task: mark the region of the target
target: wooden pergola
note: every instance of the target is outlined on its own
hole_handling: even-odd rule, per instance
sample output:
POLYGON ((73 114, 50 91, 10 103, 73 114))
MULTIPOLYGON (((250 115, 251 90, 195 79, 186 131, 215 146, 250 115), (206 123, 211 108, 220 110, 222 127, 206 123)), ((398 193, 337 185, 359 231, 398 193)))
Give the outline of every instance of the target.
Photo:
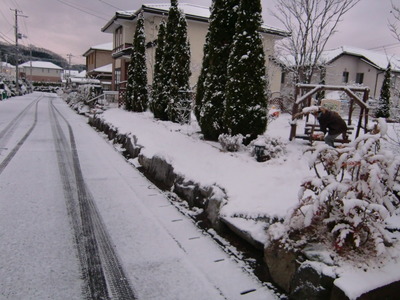
MULTIPOLYGON (((367 101, 369 97, 369 87, 363 87, 340 86, 326 85, 304 84, 297 84, 295 90, 295 103, 293 104, 292 115, 292 121, 298 118, 298 114, 306 107, 310 107, 312 104, 312 96, 317 93, 323 91, 344 91, 350 98, 350 103, 347 121, 348 125, 352 125, 352 116, 355 106, 359 106, 360 110, 355 137, 358 138, 361 128, 363 128, 365 134, 367 130, 369 107, 367 101), (363 93, 361 98, 355 93, 363 93)), ((289 140, 296 138, 306 139, 304 135, 300 136, 296 135, 297 126, 296 122, 292 122, 289 140)), ((312 140, 312 136, 306 138, 312 140)))

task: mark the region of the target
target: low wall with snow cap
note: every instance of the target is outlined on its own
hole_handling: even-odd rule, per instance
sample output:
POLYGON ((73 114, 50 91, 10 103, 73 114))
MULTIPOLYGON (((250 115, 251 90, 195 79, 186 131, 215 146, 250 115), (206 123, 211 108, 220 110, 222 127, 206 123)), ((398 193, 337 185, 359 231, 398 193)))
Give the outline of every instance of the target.
POLYGON ((141 170, 147 178, 153 182, 161 189, 173 192, 188 203, 190 207, 198 207, 205 210, 205 215, 210 222, 213 228, 219 231, 223 230, 225 225, 221 221, 219 212, 227 198, 226 194, 223 189, 217 186, 202 186, 195 182, 185 179, 182 175, 174 173, 174 167, 169 163, 167 158, 156 155, 148 157, 140 152, 143 146, 139 144, 135 135, 131 134, 121 134, 111 125, 106 123, 100 118, 93 117, 89 119, 89 124, 107 135, 108 139, 115 144, 120 144, 124 149, 123 154, 128 158, 137 158, 140 165, 141 170))

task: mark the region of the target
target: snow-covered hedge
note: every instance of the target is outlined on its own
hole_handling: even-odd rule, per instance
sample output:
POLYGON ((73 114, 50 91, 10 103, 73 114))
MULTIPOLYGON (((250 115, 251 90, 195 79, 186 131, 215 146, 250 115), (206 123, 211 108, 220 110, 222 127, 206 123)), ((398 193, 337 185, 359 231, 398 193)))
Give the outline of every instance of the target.
POLYGON ((286 144, 283 142, 281 138, 268 136, 269 135, 260 135, 256 140, 252 141, 249 145, 253 156, 256 155, 255 151, 255 147, 256 145, 261 146, 264 148, 263 152, 264 160, 268 160, 281 157, 282 156, 286 154, 286 144))
POLYGON ((386 123, 383 119, 379 119, 379 133, 363 135, 344 148, 333 148, 323 144, 307 149, 311 153, 310 160, 310 168, 315 169, 315 177, 304 179, 299 192, 299 203, 291 210, 283 224, 275 224, 270 227, 269 233, 272 240, 279 240, 288 247, 300 249, 310 242, 325 244, 328 249, 334 248, 336 252, 344 256, 355 251, 361 254, 372 255, 380 255, 395 242, 392 233, 388 231, 385 222, 388 217, 399 213, 399 200, 396 196, 393 189, 399 182, 400 159, 392 153, 380 149, 380 139, 386 135, 386 123))
POLYGON ((232 152, 236 152, 240 150, 240 149, 243 145, 243 139, 244 139, 243 135, 239 134, 233 136, 228 134, 223 134, 219 135, 218 140, 222 148, 226 151, 232 152))

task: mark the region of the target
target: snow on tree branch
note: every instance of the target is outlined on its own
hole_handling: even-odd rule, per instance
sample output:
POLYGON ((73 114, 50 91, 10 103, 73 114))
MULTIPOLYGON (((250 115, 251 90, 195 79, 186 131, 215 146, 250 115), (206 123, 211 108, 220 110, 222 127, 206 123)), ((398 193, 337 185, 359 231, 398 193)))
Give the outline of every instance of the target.
POLYGON ((380 119, 376 134, 366 134, 361 136, 344 148, 334 148, 323 145, 312 146, 306 151, 309 155, 310 167, 315 170, 316 176, 304 179, 298 194, 299 202, 288 214, 283 224, 276 224, 270 227, 269 232, 271 239, 279 239, 289 247, 300 248, 311 242, 324 243, 328 249, 334 248, 336 252, 345 256, 355 251, 367 255, 382 255, 395 241, 386 227, 386 219, 391 216, 400 213, 400 203, 395 190, 400 180, 399 172, 400 166, 400 159, 390 151, 382 150, 380 146, 380 141, 386 134, 386 123, 384 119, 380 119))

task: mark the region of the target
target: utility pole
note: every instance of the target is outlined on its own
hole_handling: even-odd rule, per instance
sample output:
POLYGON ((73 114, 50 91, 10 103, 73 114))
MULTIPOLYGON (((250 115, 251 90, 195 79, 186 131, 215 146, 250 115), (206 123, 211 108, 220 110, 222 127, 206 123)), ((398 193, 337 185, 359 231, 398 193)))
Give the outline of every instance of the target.
POLYGON ((70 53, 65 56, 67 56, 69 60, 68 72, 69 76, 68 74, 68 79, 66 80, 67 84, 67 87, 69 82, 70 82, 71 74, 71 58, 74 56, 70 53))
POLYGON ((19 14, 17 13, 22 13, 22 11, 15 9, 10 9, 10 10, 14 11, 15 17, 15 36, 16 56, 16 86, 17 94, 19 95, 20 90, 19 83, 19 65, 18 67, 19 61, 19 53, 18 42, 22 37, 23 36, 19 33, 18 26, 18 17, 26 17, 27 19, 27 16, 19 14))
POLYGON ((69 75, 70 77, 71 65, 71 58, 74 56, 70 53, 68 54, 67 55, 67 56, 69 60, 69 75))

